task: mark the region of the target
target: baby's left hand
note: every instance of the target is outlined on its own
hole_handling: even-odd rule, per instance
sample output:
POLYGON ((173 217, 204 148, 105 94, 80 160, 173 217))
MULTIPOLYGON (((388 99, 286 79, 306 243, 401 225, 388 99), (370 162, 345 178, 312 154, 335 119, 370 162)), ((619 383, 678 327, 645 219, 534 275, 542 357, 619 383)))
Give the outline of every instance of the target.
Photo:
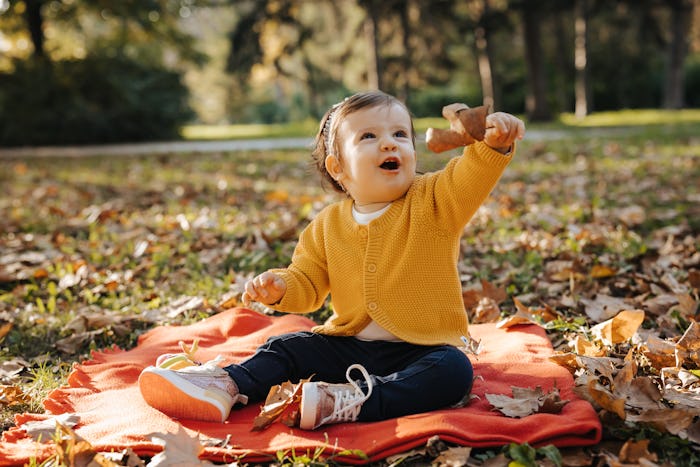
POLYGON ((523 139, 525 132, 525 127, 523 121, 510 114, 502 112, 496 112, 486 117, 486 133, 483 141, 489 146, 498 151, 505 154, 512 150, 512 146, 516 139, 523 139))

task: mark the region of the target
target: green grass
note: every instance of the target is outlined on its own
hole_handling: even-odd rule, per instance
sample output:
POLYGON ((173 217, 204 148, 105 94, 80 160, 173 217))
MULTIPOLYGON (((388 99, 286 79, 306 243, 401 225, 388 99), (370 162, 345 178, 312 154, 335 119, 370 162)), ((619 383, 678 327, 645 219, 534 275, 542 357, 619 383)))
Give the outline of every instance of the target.
MULTIPOLYGON (((670 125, 700 125, 700 109, 665 110, 655 109, 633 110, 599 112, 593 113, 580 120, 572 114, 566 113, 561 115, 555 122, 542 124, 528 124, 528 128, 541 130, 554 129, 627 127, 633 128, 642 126, 663 127, 667 132, 670 125)), ((304 121, 280 124, 186 125, 181 131, 183 138, 189 140, 243 139, 254 138, 313 137, 318 130, 318 122, 310 118, 304 121)), ((442 128, 447 125, 443 117, 416 118, 414 122, 417 132, 424 133, 427 128, 432 127, 442 128)))
POLYGON ((637 109, 630 110, 599 112, 593 113, 580 120, 573 114, 568 113, 561 116, 561 121, 564 125, 578 127, 596 127, 645 126, 691 124, 700 124, 700 109, 665 110, 657 109, 637 109))
POLYGON ((188 140, 206 140, 239 139, 272 138, 294 137, 313 136, 318 130, 319 124, 316 120, 308 120, 284 124, 241 124, 219 125, 188 125, 182 128, 181 132, 183 137, 188 140))

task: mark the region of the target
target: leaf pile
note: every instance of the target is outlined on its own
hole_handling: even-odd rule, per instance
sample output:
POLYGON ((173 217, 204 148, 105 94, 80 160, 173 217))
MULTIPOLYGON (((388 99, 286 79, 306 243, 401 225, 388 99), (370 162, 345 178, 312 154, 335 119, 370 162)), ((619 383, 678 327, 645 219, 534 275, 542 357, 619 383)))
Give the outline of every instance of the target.
MULTIPOLYGON (((472 322, 497 322, 506 327, 534 321, 546 329, 556 351, 555 359, 573 372, 580 395, 591 401, 605 423, 605 445, 566 453, 592 462, 653 462, 700 461, 695 449, 700 392, 698 293, 700 286, 700 163, 700 129, 648 128, 644 134, 626 133, 599 139, 593 131, 552 141, 524 140, 500 183, 469 224, 462 239, 460 264, 464 300, 472 322)), ((11 426, 13 412, 43 410, 39 402, 64 379, 72 363, 86 359, 92 349, 113 346, 131 348, 143 331, 161 323, 189 323, 239 304, 241 285, 250 275, 288 263, 299 233, 314 215, 335 198, 310 179, 307 152, 301 151, 64 159, 0 160, 0 401, 3 427, 11 426)), ((455 458, 483 456, 531 459, 553 458, 549 452, 522 447, 501 453, 457 452, 455 458)), ((442 167, 451 154, 433 155, 420 148, 421 171, 442 167)), ((313 316, 321 322, 332 311, 326 307, 313 316)), ((478 354, 480 343, 467 341, 467 351, 478 354)))

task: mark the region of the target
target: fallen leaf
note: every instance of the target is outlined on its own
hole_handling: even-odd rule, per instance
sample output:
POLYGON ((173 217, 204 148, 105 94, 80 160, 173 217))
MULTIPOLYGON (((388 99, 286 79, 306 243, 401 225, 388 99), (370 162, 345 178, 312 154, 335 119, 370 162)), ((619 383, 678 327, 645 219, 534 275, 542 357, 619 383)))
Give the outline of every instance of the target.
POLYGON ((600 407, 617 415, 620 419, 625 420, 626 418, 625 405, 625 399, 615 395, 593 378, 588 385, 588 394, 593 401, 600 407))
POLYGON ((578 335, 572 340, 572 345, 576 354, 584 356, 593 357, 601 357, 606 355, 606 352, 595 344, 582 335, 578 335))
POLYGON ((613 276, 617 273, 617 269, 604 265, 596 264, 591 267, 589 273, 592 278, 605 278, 613 276))
POLYGON ((466 336, 462 336, 461 339, 464 344, 462 348, 463 352, 468 355, 470 354, 475 355, 477 358, 483 348, 481 340, 477 341, 469 334, 466 336))
POLYGON ((512 387, 513 397, 500 394, 485 394, 488 401, 499 411, 508 417, 517 418, 521 418, 536 413, 559 413, 569 400, 561 400, 559 390, 555 388, 545 394, 539 385, 534 389, 526 388, 512 387))
POLYGON ((5 406, 9 406, 22 404, 27 403, 31 400, 30 396, 29 396, 23 392, 21 386, 9 385, 0 385, 0 405, 5 406))
POLYGON ((466 466, 471 454, 471 447, 450 447, 444 451, 431 462, 431 466, 448 467, 461 467, 466 466))
POLYGON ((646 314, 641 310, 625 310, 620 312, 614 317, 591 328, 591 333, 606 345, 613 345, 628 341, 635 333, 644 320, 646 314))
POLYGON ((55 416, 39 421, 26 422, 20 426, 28 435, 36 441, 46 442, 50 441, 56 432, 57 427, 60 425, 66 427, 72 428, 79 422, 80 418, 77 414, 69 413, 65 413, 60 415, 55 416))
POLYGON ((149 436, 153 443, 163 446, 163 450, 152 458, 146 467, 168 467, 177 466, 181 467, 198 466, 213 466, 213 464, 207 461, 201 461, 198 456, 204 448, 199 441, 198 435, 190 436, 182 426, 178 424, 178 428, 176 433, 154 433, 149 436))
POLYGON ((22 358, 13 358, 13 359, 0 362, 0 382, 7 384, 10 384, 16 381, 20 378, 20 373, 31 366, 31 364, 22 358))
MULTIPOLYGON (((301 380, 295 384, 288 381, 272 387, 269 392, 264 404, 261 408, 261 412, 256 417, 253 422, 252 431, 262 431, 275 421, 281 418, 287 410, 299 404, 301 399, 301 389, 303 384, 311 380, 311 378, 301 380)), ((290 419, 295 416, 290 415, 290 419)))
POLYGON ((650 441, 649 438, 637 441, 633 440, 628 440, 622 447, 619 454, 620 461, 627 463, 639 463, 641 459, 649 460, 650 461, 655 462, 659 459, 655 453, 650 453, 648 449, 650 441))
POLYGON ((598 294, 592 299, 581 298, 580 302, 585 306, 585 312, 594 323, 599 323, 609 319, 616 315, 618 312, 629 308, 629 306, 623 299, 602 294, 598 294))

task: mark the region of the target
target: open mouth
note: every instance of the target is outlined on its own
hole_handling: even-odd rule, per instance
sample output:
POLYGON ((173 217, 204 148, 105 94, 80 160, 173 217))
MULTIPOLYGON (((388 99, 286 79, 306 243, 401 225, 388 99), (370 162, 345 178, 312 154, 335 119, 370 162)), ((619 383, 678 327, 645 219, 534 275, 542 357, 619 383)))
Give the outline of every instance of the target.
POLYGON ((400 166, 400 161, 396 158, 387 158, 379 167, 385 170, 397 170, 400 166))

